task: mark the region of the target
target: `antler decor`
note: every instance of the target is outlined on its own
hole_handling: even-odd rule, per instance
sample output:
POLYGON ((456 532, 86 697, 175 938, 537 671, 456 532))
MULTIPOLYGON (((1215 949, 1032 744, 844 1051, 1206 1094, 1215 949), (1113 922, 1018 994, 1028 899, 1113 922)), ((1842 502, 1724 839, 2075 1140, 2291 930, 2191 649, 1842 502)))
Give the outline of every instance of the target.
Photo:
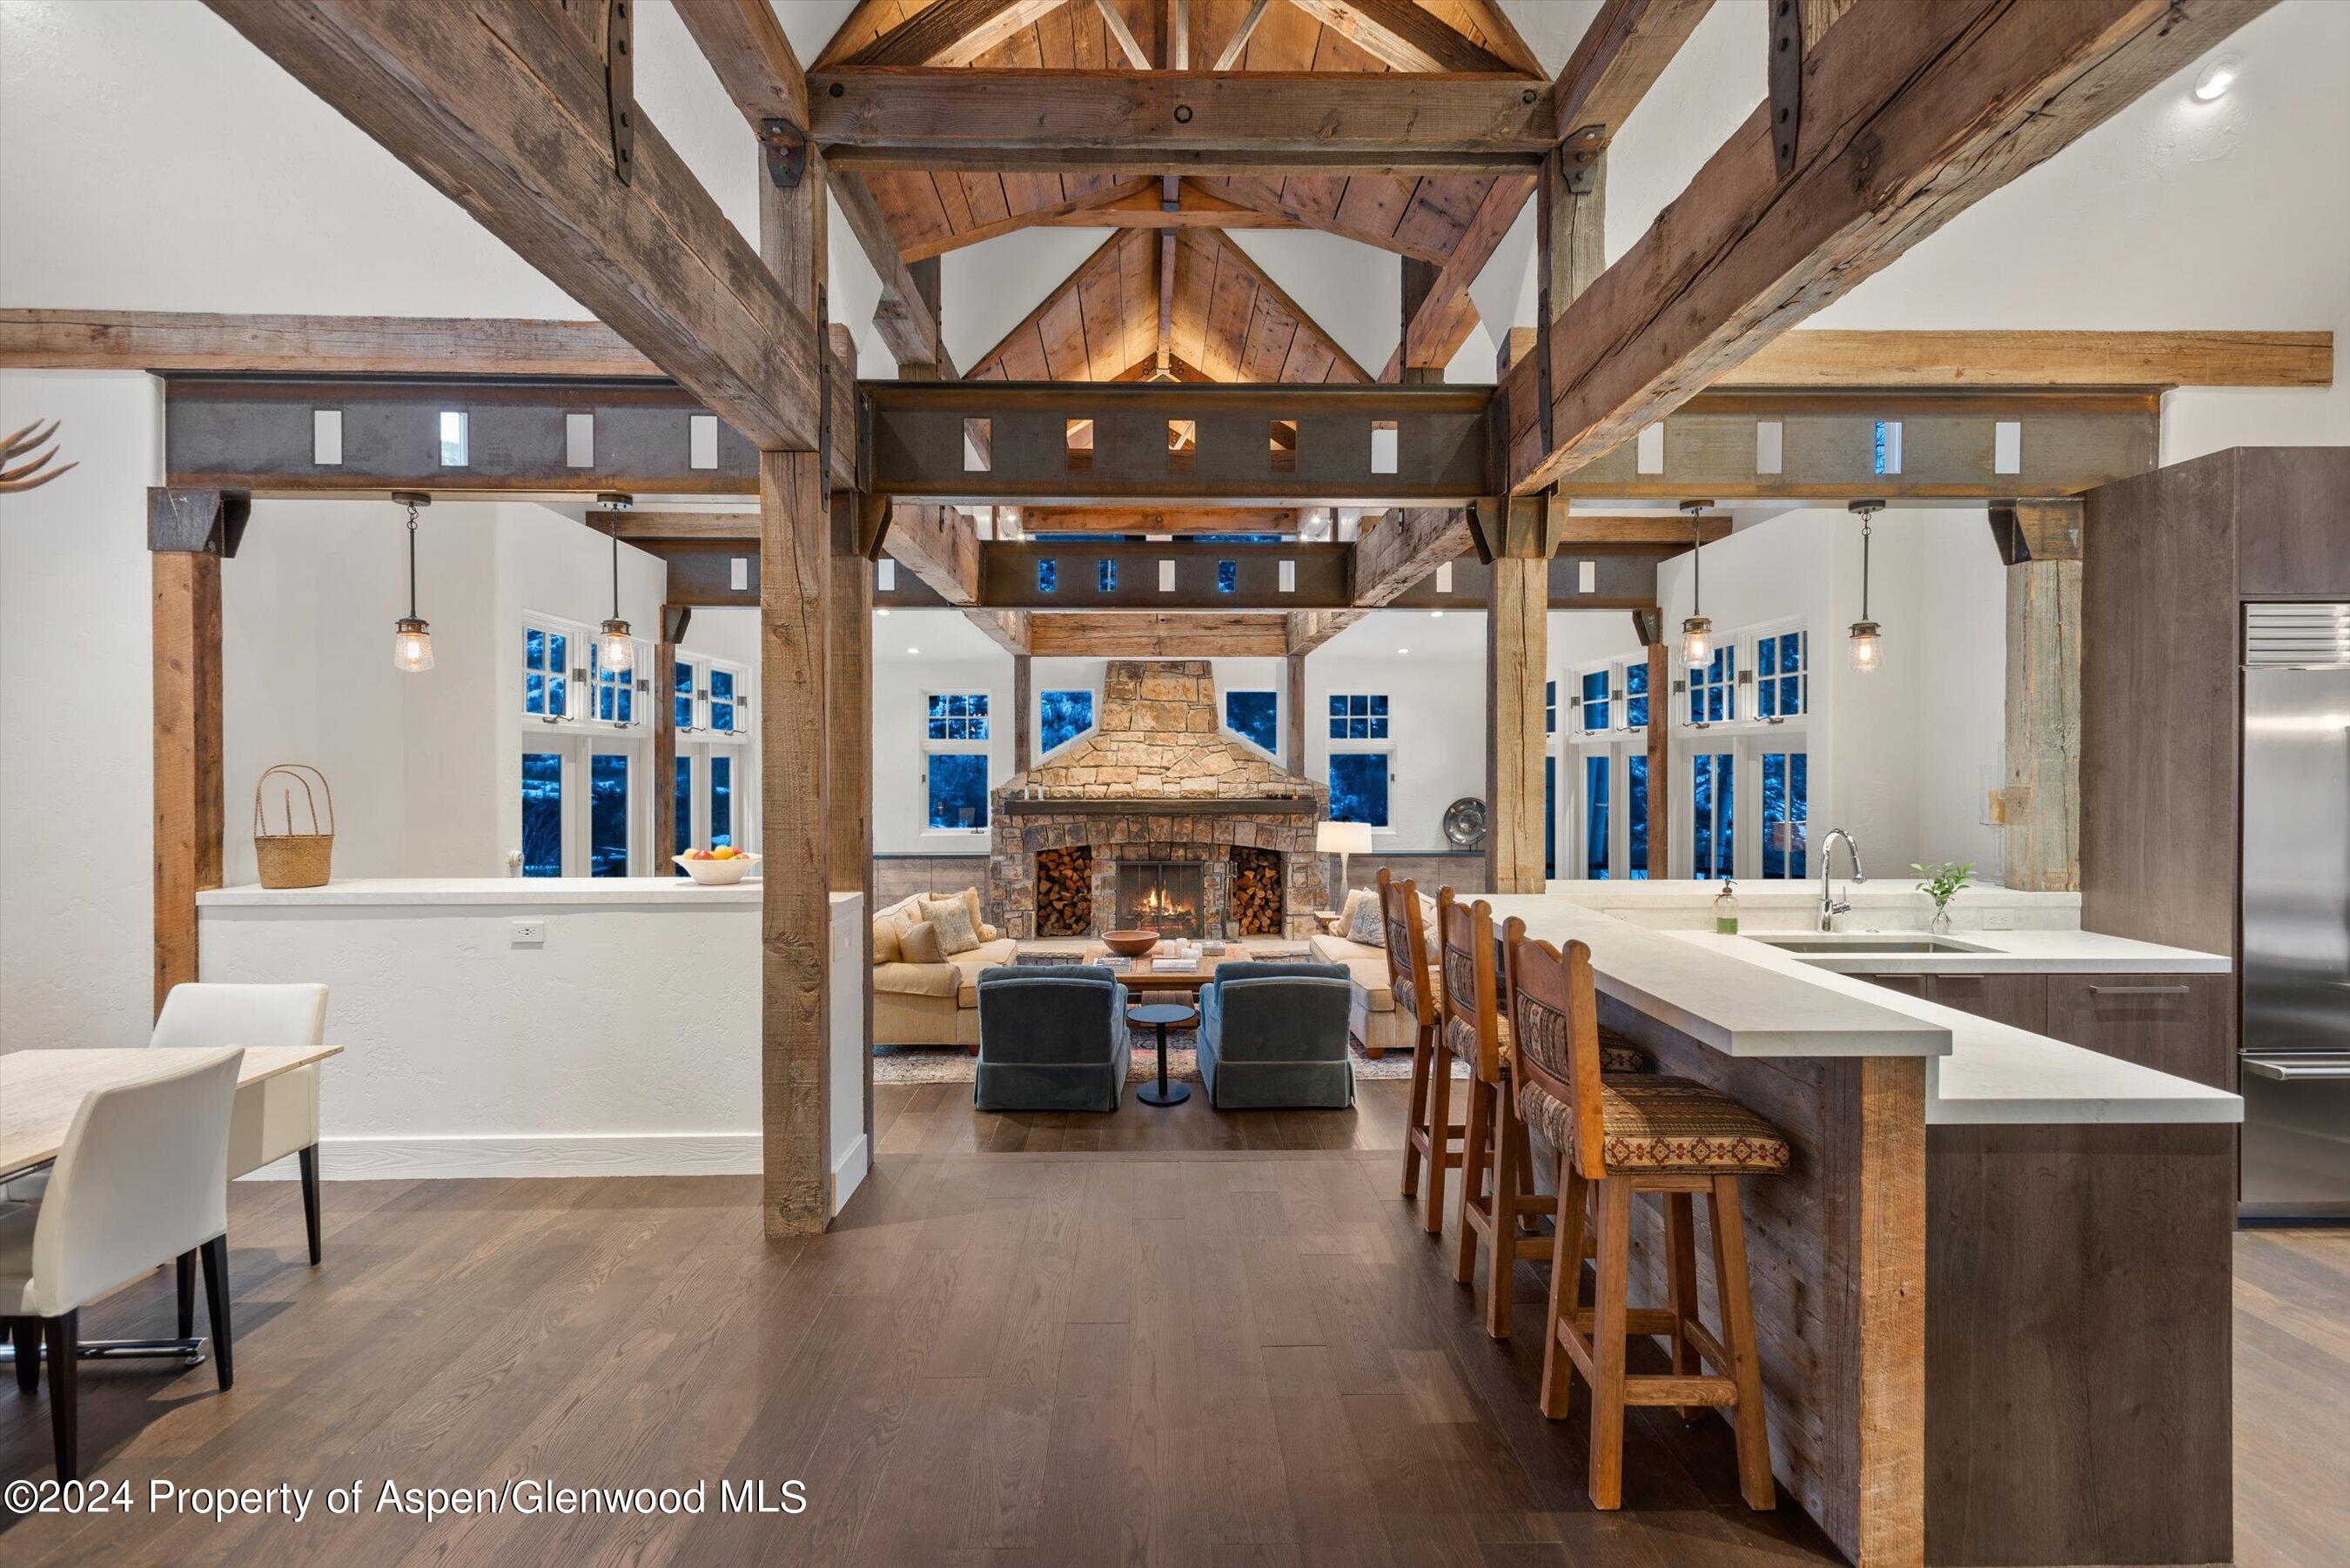
POLYGON ((9 461, 49 441, 58 426, 55 420, 43 428, 37 421, 0 440, 0 493, 28 491, 46 483, 78 465, 71 462, 55 469, 48 466, 57 452, 54 443, 27 461, 16 466, 5 466, 9 461))

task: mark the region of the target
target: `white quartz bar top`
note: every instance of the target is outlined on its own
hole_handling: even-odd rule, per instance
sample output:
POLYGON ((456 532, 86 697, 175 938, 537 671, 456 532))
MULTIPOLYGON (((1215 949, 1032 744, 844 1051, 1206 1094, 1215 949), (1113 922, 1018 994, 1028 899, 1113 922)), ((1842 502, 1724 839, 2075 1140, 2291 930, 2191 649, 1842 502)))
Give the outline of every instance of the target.
MULTIPOLYGON (((2229 957, 2080 930, 1958 930, 1935 938, 1971 950, 1921 953, 1892 951, 1853 953, 1789 952, 1807 967, 1845 974, 1931 973, 1967 974, 2028 973, 2227 973, 2232 966, 2229 957)), ((1759 946, 1779 941, 1916 942, 1923 933, 1843 929, 1828 933, 1745 929, 1741 933, 1759 946)))
POLYGON ((1732 1057, 1939 1056, 1951 1050, 1950 1028, 1891 1006, 1877 997, 1822 984, 1791 963, 1785 970, 1752 963, 1737 953, 1714 950, 1587 909, 1562 896, 1525 895, 1491 897, 1496 927, 1513 915, 1524 921, 1530 936, 1559 944, 1576 939, 1590 946, 1596 989, 1657 1021, 1732 1057))
MULTIPOLYGON (((2242 1120, 2242 1101, 2237 1095, 1868 983, 1825 969, 1812 957, 1788 953, 1747 938, 1677 931, 1667 939, 1702 952, 1881 1005, 1949 1031, 1950 1052, 1928 1064, 1927 1121, 1929 1125, 2237 1123, 2242 1120)), ((1995 933, 2003 938, 2078 937, 2080 933, 1995 933)), ((2165 955, 2208 958, 2168 949, 2155 949, 2165 955)))
MULTIPOLYGON (((762 885, 754 877, 730 887, 702 887, 684 877, 525 877, 352 879, 311 888, 269 889, 249 885, 198 892, 199 909, 378 907, 496 907, 527 910, 566 907, 615 906, 667 909, 724 906, 757 907, 762 901, 762 885)), ((861 897, 855 893, 834 893, 833 901, 861 897)))

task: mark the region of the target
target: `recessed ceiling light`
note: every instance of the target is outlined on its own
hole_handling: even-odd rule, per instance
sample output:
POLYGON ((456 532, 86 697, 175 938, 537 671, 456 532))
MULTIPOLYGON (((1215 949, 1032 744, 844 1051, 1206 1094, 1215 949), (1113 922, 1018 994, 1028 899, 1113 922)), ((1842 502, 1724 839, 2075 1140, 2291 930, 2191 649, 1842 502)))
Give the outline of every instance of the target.
POLYGON ((909 646, 906 651, 910 656, 919 655, 920 651, 919 647, 909 646))
POLYGON ((887 617, 890 612, 888 607, 877 607, 874 613, 878 616, 882 617, 887 617))
POLYGON ((1445 612, 1440 608, 1430 611, 1431 618, 1441 618, 1445 612))
POLYGON ((1399 657, 1409 656, 1410 650, 1407 648, 1398 648, 1397 652, 1399 657))
POLYGON ((2211 102, 2225 95, 2236 81, 2241 72, 2241 57, 2233 54, 2225 54, 2211 61, 2197 78, 2192 93, 2199 101, 2211 102))

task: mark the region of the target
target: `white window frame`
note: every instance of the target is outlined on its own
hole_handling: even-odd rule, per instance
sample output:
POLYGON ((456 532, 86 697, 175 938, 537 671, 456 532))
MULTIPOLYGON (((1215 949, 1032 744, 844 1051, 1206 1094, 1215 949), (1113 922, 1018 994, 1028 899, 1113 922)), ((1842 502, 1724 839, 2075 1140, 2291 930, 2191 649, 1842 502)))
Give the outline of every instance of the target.
MULTIPOLYGON (((1728 690, 1730 718, 1699 722, 1690 717, 1690 670, 1685 661, 1675 657, 1673 690, 1670 695, 1675 729, 1690 734, 1727 732, 1740 734, 1781 731, 1790 725, 1801 727, 1810 721, 1815 701, 1814 680, 1818 649, 1805 618, 1789 618, 1732 628, 1716 646, 1730 654, 1728 690), (1758 667, 1761 642, 1792 632, 1802 636, 1804 661, 1799 673, 1802 711, 1794 715, 1761 716, 1758 667)), ((1651 693, 1651 714, 1656 701, 1651 693)))
POLYGON ((1331 742, 1325 755, 1325 787, 1328 787, 1332 762, 1339 755, 1378 755, 1383 759, 1388 778, 1388 820, 1383 823, 1367 825, 1375 835, 1394 833, 1393 794, 1397 778, 1391 722, 1389 738, 1374 741, 1367 740, 1331 742))
MULTIPOLYGON (((985 789, 991 793, 995 784, 993 759, 995 710, 994 693, 988 689, 923 689, 915 721, 920 728, 922 763, 920 786, 917 795, 918 825, 920 835, 962 841, 986 840, 993 824, 993 802, 987 804, 988 821, 968 827, 931 826, 929 816, 931 760, 933 756, 976 753, 985 759, 985 789), (930 711, 933 697, 986 697, 988 709, 986 738, 933 739, 930 734, 930 711)), ((1098 723, 1100 699, 1097 694, 1096 717, 1098 723)))
MULTIPOLYGON (((1810 638, 1807 621, 1800 617, 1742 628, 1739 633, 1742 665, 1741 683, 1751 695, 1745 705, 1748 711, 1741 722, 1772 730, 1808 721, 1812 709, 1814 645, 1810 638), (1761 646, 1767 639, 1775 639, 1788 633, 1798 634, 1802 643, 1802 665, 1797 673, 1801 707, 1796 713, 1762 716, 1760 689, 1761 646)), ((1775 673, 1770 679, 1780 681, 1785 677, 1775 673)))
POLYGON ((1347 690, 1326 692, 1321 706, 1326 735, 1330 746, 1352 749, 1372 749, 1391 750, 1400 738, 1397 731, 1397 711, 1391 693, 1384 691, 1347 690), (1334 716, 1328 712, 1328 701, 1337 700, 1350 702, 1357 697, 1366 701, 1366 720, 1376 717, 1384 721, 1388 726, 1387 734, 1360 737, 1346 737, 1327 733, 1328 723, 1350 722, 1352 714, 1334 716), (1387 704, 1386 713, 1374 716, 1367 712, 1367 702, 1375 697, 1387 704))
MULTIPOLYGON (((1677 749, 1673 765, 1673 792, 1669 804, 1672 826, 1672 876, 1679 880, 1695 879, 1693 798, 1696 756, 1729 753, 1732 758, 1733 826, 1732 865, 1727 874, 1716 867, 1708 879, 1728 875, 1742 881, 1762 881, 1762 758, 1769 753, 1800 753, 1817 757, 1805 723, 1791 720, 1783 724, 1745 723, 1735 732, 1722 732, 1724 726, 1717 726, 1702 740, 1677 749)), ((1807 765, 1804 822, 1820 820, 1821 776, 1807 765)), ((1816 862, 1808 862, 1804 875, 1769 878, 1792 884, 1816 873, 1816 862)))
POLYGON ((578 689, 582 683, 574 674, 581 667, 571 662, 586 631, 577 623, 555 617, 525 612, 518 628, 525 654, 517 670, 517 684, 513 696, 527 736, 535 726, 551 731, 577 723, 579 710, 578 689), (560 711, 556 711, 550 699, 548 711, 534 712, 528 707, 527 680, 534 674, 562 677, 565 688, 560 711), (527 637, 534 631, 550 642, 559 637, 565 640, 565 655, 559 670, 536 667, 527 662, 527 637))

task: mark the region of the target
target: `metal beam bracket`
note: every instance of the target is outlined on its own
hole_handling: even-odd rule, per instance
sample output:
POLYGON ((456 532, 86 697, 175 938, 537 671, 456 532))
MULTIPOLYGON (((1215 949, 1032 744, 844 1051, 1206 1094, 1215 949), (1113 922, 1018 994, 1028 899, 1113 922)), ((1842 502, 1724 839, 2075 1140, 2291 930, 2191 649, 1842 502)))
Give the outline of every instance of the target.
POLYGON ((148 543, 151 552, 210 554, 234 558, 251 512, 250 492, 227 487, 195 485, 167 485, 149 488, 148 543))
POLYGON ((608 0, 605 59, 608 120, 616 178, 624 185, 632 182, 635 104, 633 89, 633 27, 629 0, 608 0))
POLYGON ((1562 182, 1568 192, 1578 195, 1590 195, 1596 187, 1598 169, 1608 142, 1608 128, 1598 123, 1577 128, 1562 144, 1560 151, 1560 171, 1562 182))
POLYGON ((806 130, 779 117, 761 119, 757 136, 764 151, 764 161, 768 177, 778 191, 790 192, 797 189, 806 173, 808 146, 806 130))
POLYGON ((1797 0, 1773 0, 1767 70, 1772 133, 1777 177, 1784 182, 1794 171, 1796 164, 1801 110, 1804 47, 1802 8, 1797 0))

